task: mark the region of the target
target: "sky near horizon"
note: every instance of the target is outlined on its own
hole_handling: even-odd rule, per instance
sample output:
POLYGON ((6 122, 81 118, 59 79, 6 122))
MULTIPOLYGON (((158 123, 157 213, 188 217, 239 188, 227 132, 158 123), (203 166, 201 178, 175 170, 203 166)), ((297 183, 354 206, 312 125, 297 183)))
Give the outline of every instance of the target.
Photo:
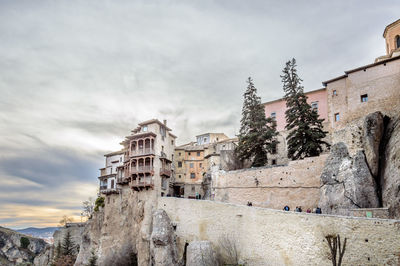
POLYGON ((179 144, 194 140, 194 136, 206 132, 223 132, 232 137, 238 132, 246 78, 251 76, 263 102, 280 98, 282 94, 280 75, 285 62, 293 57, 297 59, 299 73, 306 91, 322 88, 321 82, 342 75, 343 71, 371 63, 386 52, 382 34, 385 26, 399 18, 400 1, 243 1, 239 0, 211 1, 126 1, 120 0, 60 1, 20 1, 2 0, 0 6, 0 226, 15 228, 55 226, 64 214, 73 217, 80 222, 81 203, 89 197, 96 197, 98 169, 104 165, 103 154, 120 149, 119 142, 141 121, 153 118, 166 119, 179 144))

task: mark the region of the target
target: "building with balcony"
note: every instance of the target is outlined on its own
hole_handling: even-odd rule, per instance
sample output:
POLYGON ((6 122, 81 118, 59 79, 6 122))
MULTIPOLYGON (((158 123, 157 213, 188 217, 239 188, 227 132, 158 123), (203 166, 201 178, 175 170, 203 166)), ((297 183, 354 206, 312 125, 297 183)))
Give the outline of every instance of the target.
POLYGON ((123 177, 124 156, 125 152, 124 150, 110 153, 104 155, 105 159, 105 167, 100 169, 100 176, 98 177, 100 182, 100 190, 99 190, 101 194, 108 194, 119 193, 117 186, 117 180, 123 177))
POLYGON ((207 174, 212 166, 217 167, 219 170, 221 165, 220 154, 221 156, 220 150, 226 149, 226 150, 235 148, 232 144, 233 140, 228 138, 229 137, 222 133, 208 133, 196 136, 196 142, 192 142, 179 146, 175 148, 174 165, 175 170, 173 183, 174 195, 178 197, 193 198, 204 198, 206 189, 205 188, 210 181, 207 181, 207 174))
POLYGON ((167 127, 166 120, 163 123, 156 119, 152 119, 141 123, 132 131, 131 135, 125 137, 125 140, 121 143, 124 147, 123 178, 117 182, 121 185, 129 185, 134 191, 155 190, 162 196, 170 195, 170 180, 173 171, 172 166, 176 136, 171 133, 171 129, 167 127))

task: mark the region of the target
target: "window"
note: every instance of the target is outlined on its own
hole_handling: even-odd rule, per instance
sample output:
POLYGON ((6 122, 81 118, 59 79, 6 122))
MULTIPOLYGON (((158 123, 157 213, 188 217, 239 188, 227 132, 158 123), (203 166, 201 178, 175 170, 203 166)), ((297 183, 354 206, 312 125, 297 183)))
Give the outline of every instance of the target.
POLYGON ((164 151, 164 146, 161 146, 162 150, 163 153, 164 151))
POLYGON ((271 150, 271 154, 276 154, 277 153, 277 149, 276 145, 274 146, 273 146, 271 150))
POLYGON ((312 102, 311 105, 312 110, 318 111, 318 102, 312 102))
POLYGON ((365 95, 361 95, 361 102, 367 102, 368 100, 368 94, 363 94, 365 95))
POLYGON ((179 175, 177 176, 180 178, 183 176, 179 175))
POLYGON ((333 90, 333 96, 337 96, 337 91, 335 90, 333 90))
POLYGON ((181 168, 182 166, 182 162, 180 160, 178 163, 178 168, 181 168))
POLYGON ((338 122, 340 120, 340 116, 339 113, 335 113, 334 116, 335 122, 338 122))
POLYGON ((200 156, 201 153, 199 152, 197 152, 197 156, 200 156))
POLYGON ((171 145, 174 145, 174 140, 171 140, 171 145))
POLYGON ((179 152, 178 155, 181 156, 181 152, 179 152))
POLYGON ((148 131, 148 127, 147 126, 143 126, 142 129, 143 132, 147 132, 148 131))
POLYGON ((398 34, 396 37, 396 48, 400 48, 400 37, 398 34))
POLYGON ((191 179, 193 179, 197 176, 196 175, 195 173, 191 173, 190 176, 191 179))
POLYGON ((194 168, 194 163, 190 163, 190 168, 194 168))
POLYGON ((276 164, 276 159, 273 159, 272 161, 272 165, 276 165, 277 163, 276 164))
POLYGON ((113 190, 114 186, 114 179, 112 179, 111 182, 111 187, 113 190))
POLYGON ((188 154, 190 157, 191 153, 191 152, 189 152, 188 154))
POLYGON ((203 139, 204 143, 207 143, 207 138, 206 137, 203 139))
POLYGON ((195 192, 195 186, 192 186, 191 190, 192 188, 192 192, 195 192))
POLYGON ((276 112, 272 112, 270 116, 274 121, 276 118, 276 112))
POLYGON ((199 166, 202 167, 202 163, 200 163, 199 166))

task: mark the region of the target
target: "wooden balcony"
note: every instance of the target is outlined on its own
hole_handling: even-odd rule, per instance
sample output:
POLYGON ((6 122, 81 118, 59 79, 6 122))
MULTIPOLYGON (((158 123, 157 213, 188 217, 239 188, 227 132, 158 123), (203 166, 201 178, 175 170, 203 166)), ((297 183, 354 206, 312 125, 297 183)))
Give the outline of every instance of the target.
POLYGON ((150 148, 142 148, 144 149, 133 150, 130 152, 130 156, 132 157, 135 156, 139 156, 150 155, 155 154, 155 153, 154 149, 150 148))
POLYGON ((130 182, 130 186, 133 190, 138 191, 145 189, 153 188, 154 187, 154 183, 151 176, 147 177, 143 177, 135 179, 137 180, 133 180, 130 182))
POLYGON ((123 178, 117 178, 117 184, 124 185, 129 183, 130 179, 126 177, 121 177, 123 178))
POLYGON ((144 165, 146 166, 139 166, 135 168, 132 168, 131 170, 131 174, 146 173, 152 173, 154 171, 154 167, 149 165, 144 165))
POLYGON ((160 176, 171 177, 172 171, 168 168, 160 168, 160 176))
POLYGON ((107 188, 107 186, 100 186, 100 193, 108 195, 111 194, 119 194, 119 190, 116 188, 107 188))

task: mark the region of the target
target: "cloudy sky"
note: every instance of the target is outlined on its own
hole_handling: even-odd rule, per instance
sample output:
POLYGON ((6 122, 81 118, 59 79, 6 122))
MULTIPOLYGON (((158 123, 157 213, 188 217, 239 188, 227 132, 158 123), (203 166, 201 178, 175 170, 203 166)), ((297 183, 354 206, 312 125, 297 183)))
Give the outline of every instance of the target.
POLYGON ((370 63, 377 57, 385 53, 382 35, 385 26, 399 18, 400 3, 396 1, 245 1, 241 0, 211 1, 206 0, 192 1, 99 1, 59 1, 1 0, 0 8, 0 225, 16 228, 31 226, 48 226, 56 224, 65 213, 79 220, 82 201, 96 195, 98 170, 104 163, 103 154, 120 148, 119 143, 138 122, 152 118, 165 119, 178 137, 178 144, 193 140, 195 135, 205 132, 224 132, 232 137, 238 131, 242 100, 246 77, 252 76, 263 102, 281 97, 282 91, 279 76, 286 60, 296 57, 300 73, 307 91, 321 88, 321 82, 342 74, 346 70, 370 63))

